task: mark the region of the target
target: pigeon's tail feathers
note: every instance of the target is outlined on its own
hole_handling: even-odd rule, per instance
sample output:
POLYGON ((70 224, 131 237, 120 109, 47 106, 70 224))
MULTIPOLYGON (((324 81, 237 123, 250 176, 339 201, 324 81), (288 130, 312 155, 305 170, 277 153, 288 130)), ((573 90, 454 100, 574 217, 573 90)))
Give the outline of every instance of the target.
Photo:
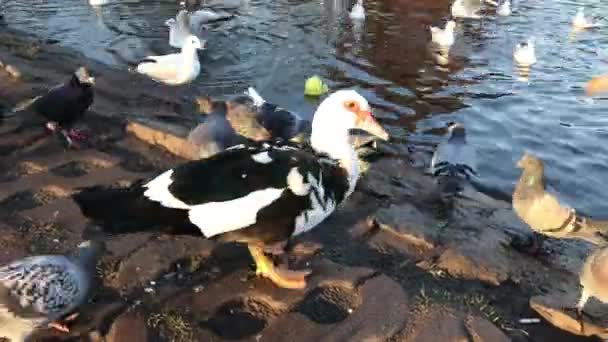
POLYGON ((479 176, 474 169, 467 165, 461 164, 457 164, 455 165, 448 162, 443 161, 438 163, 434 167, 433 172, 434 176, 459 177, 463 177, 470 180, 472 176, 479 176))
POLYGON ((22 101, 20 102, 11 109, 9 113, 5 113, 3 117, 9 117, 13 116, 22 111, 26 110, 39 99, 43 96, 36 96, 36 97, 22 101))
POLYGON ((200 234, 199 230, 189 222, 188 211, 164 207, 159 203, 151 200, 144 196, 145 189, 142 180, 126 188, 117 188, 101 186, 96 186, 80 189, 80 191, 72 195, 73 200, 77 203, 83 215, 101 226, 103 231, 113 234, 119 234, 152 231, 161 231, 173 234, 186 234, 193 235, 200 234))
POLYGON ((578 235, 585 240, 594 244, 601 246, 608 244, 608 220, 596 220, 589 218, 577 216, 575 224, 575 229, 573 229, 572 235, 578 235))
POLYGON ((261 106, 266 102, 261 96, 253 87, 249 87, 246 92, 247 95, 250 96, 256 106, 261 106))

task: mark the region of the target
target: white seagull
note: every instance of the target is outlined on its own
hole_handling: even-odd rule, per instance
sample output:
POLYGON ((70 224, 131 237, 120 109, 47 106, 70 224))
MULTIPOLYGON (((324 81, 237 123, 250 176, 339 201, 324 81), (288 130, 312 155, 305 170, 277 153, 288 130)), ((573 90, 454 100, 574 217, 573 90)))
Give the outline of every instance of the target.
POLYGON ((366 19, 365 18, 365 10, 363 4, 363 0, 357 0, 357 2, 353 7, 349 15, 351 19, 358 20, 366 19))
POLYGON ((516 45, 513 55, 515 62, 520 66, 527 67, 532 65, 536 63, 535 48, 534 42, 534 38, 530 38, 525 42, 523 42, 516 45))
POLYGON ((158 56, 148 56, 143 61, 138 64, 136 69, 138 73, 146 75, 156 81, 169 85, 180 85, 188 83, 196 79, 200 72, 200 65, 197 52, 197 49, 201 49, 204 47, 196 36, 190 36, 185 40, 180 53, 158 56))
POLYGON ((582 30, 597 27, 601 26, 600 25, 587 18, 584 13, 584 7, 579 7, 576 14, 572 20, 572 26, 576 29, 582 30))
POLYGON ((438 27, 431 26, 430 29, 432 39, 432 43, 433 42, 442 47, 449 47, 453 45, 454 41, 454 30, 456 23, 452 19, 446 23, 444 30, 438 27))
POLYGON ((498 5, 497 12, 498 15, 501 16, 509 16, 511 13, 511 4, 510 0, 504 0, 503 2, 498 5))
POLYGON ((183 45, 186 38, 194 34, 191 29, 190 24, 190 18, 187 11, 180 11, 175 18, 168 19, 164 24, 169 27, 169 43, 172 47, 176 48, 181 49, 183 45))

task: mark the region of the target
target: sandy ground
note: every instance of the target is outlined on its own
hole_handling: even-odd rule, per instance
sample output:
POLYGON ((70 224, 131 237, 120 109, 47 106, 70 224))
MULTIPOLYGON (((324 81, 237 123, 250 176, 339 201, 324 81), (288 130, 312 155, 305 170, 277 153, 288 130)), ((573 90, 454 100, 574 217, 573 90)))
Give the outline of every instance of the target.
MULTIPOLYGON (((278 289, 266 280, 254 278, 252 261, 243 246, 220 245, 195 237, 177 237, 143 233, 111 238, 108 253, 98 266, 99 286, 91 303, 84 307, 69 336, 40 330, 40 341, 379 341, 591 341, 599 339, 580 337, 574 321, 561 307, 574 304, 578 295, 577 272, 585 255, 571 255, 570 242, 550 241, 541 257, 534 259, 516 252, 509 246, 512 238, 528 232, 513 214, 509 204, 475 196, 476 200, 458 200, 451 211, 437 205, 434 181, 412 166, 413 155, 378 155, 345 206, 314 231, 299 238, 292 256, 294 266, 313 269, 308 287, 302 291, 278 289), (519 324, 519 318, 539 317, 539 312, 544 318, 537 324, 519 324)), ((8 108, 62 80, 82 63, 97 77, 96 101, 81 125, 94 136, 82 150, 66 150, 58 138, 44 133, 42 121, 28 113, 0 124, 0 263, 31 254, 68 252, 86 235, 91 226, 68 196, 80 187, 98 184, 124 184, 151 176, 183 160, 161 147, 152 146, 125 132, 126 115, 183 115, 191 110, 189 100, 168 101, 161 88, 138 76, 114 70, 42 41, 18 38, 12 32, 0 31, 0 107, 8 108)), ((593 301, 587 310, 597 318, 588 324, 586 333, 604 335, 602 312, 608 309, 593 301)))

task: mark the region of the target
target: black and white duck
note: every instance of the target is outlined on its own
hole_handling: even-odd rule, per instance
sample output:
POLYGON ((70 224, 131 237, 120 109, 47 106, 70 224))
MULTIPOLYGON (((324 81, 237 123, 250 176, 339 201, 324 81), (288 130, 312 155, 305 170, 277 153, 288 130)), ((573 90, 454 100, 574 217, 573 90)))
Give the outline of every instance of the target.
POLYGON ((354 150, 349 141, 349 130, 360 129, 388 141, 388 134, 374 118, 367 100, 354 90, 339 90, 325 99, 318 108, 312 122, 311 146, 307 147, 278 142, 253 142, 232 147, 209 158, 187 162, 164 172, 147 182, 140 182, 127 188, 113 189, 98 187, 86 188, 73 195, 84 215, 100 223, 107 233, 125 233, 159 230, 173 234, 194 234, 221 241, 234 241, 247 244, 257 267, 256 274, 267 277, 280 287, 291 288, 305 288, 307 271, 292 271, 282 267, 276 268, 263 253, 282 255, 290 238, 310 230, 327 218, 353 191, 359 176, 359 163, 354 150))

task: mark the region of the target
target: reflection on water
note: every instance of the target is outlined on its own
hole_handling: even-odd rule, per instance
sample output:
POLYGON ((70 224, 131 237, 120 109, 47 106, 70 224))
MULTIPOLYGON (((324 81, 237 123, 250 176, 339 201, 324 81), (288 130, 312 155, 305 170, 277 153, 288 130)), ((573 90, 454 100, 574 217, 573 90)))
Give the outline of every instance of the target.
MULTIPOLYGON (((438 140, 433 129, 455 120, 465 122, 472 142, 479 149, 480 171, 484 183, 510 193, 519 172, 513 165, 526 148, 546 161, 549 181, 558 188, 566 201, 593 215, 608 216, 607 186, 604 181, 608 172, 608 131, 608 107, 605 101, 584 98, 582 86, 590 77, 608 71, 604 52, 608 42, 602 30, 571 31, 570 22, 579 4, 563 1, 518 1, 513 4, 513 15, 497 18, 492 12, 482 21, 457 21, 455 45, 446 53, 429 48, 429 25, 443 27, 448 18, 449 2, 445 0, 366 0, 366 21, 359 23, 351 21, 347 15, 355 1, 337 0, 215 0, 238 17, 232 20, 211 25, 200 35, 209 42, 208 49, 201 54, 202 73, 192 86, 192 93, 227 94, 243 91, 250 83, 270 100, 309 116, 317 103, 303 98, 303 82, 309 75, 318 74, 325 78, 331 88, 354 87, 369 99, 392 134, 424 145, 438 140), (525 72, 525 83, 512 60, 513 47, 533 34, 536 38, 537 63, 525 72)), ((7 22, 11 25, 54 39, 93 58, 126 70, 126 64, 149 54, 163 54, 172 51, 168 44, 168 29, 162 24, 177 13, 176 1, 112 0, 102 7, 92 7, 84 0, 20 0, 7 3, 7 22)), ((590 14, 607 15, 608 9, 602 9, 601 0, 583 0, 590 14)))

